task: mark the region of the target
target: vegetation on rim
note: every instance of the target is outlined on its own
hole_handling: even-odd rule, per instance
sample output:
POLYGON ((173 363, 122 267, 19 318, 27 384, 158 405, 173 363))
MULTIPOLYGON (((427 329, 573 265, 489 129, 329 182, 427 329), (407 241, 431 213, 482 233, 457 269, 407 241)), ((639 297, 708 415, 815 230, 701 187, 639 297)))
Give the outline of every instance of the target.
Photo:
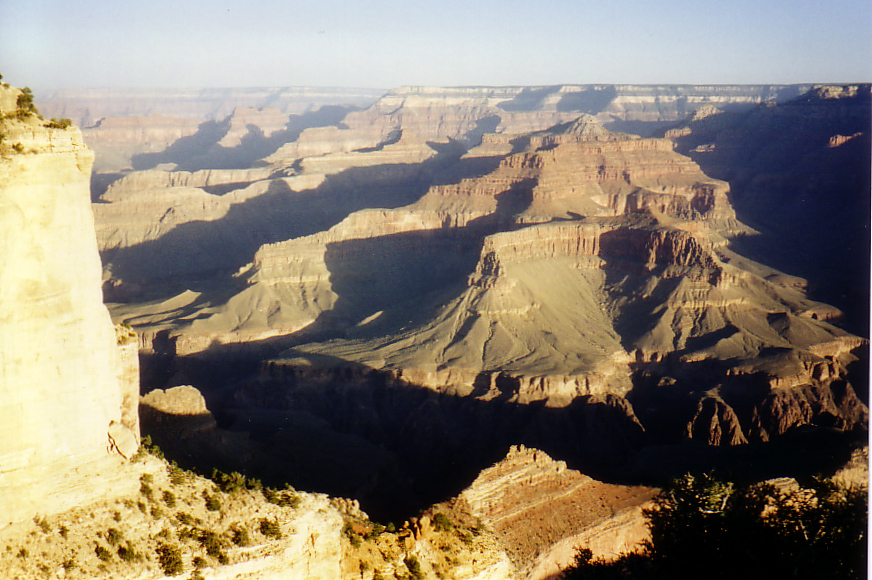
POLYGON ((866 490, 845 486, 831 479, 816 478, 804 486, 776 486, 770 483, 742 486, 708 476, 685 475, 672 481, 654 501, 654 507, 644 512, 652 536, 641 553, 630 554, 610 562, 594 559, 589 549, 578 550, 574 567, 565 576, 569 579, 670 578, 675 579, 704 577, 723 580, 743 577, 812 579, 827 578, 851 580, 865 577, 868 539, 866 535, 867 515, 866 490))

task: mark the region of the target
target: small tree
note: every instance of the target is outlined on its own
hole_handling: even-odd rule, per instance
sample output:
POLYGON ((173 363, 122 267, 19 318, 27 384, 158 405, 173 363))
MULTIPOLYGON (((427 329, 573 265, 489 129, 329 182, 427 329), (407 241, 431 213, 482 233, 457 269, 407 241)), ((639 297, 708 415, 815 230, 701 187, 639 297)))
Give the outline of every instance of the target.
POLYGON ((24 87, 17 98, 17 115, 21 118, 33 114, 38 114, 38 111, 33 101, 34 99, 31 89, 28 87, 24 87))

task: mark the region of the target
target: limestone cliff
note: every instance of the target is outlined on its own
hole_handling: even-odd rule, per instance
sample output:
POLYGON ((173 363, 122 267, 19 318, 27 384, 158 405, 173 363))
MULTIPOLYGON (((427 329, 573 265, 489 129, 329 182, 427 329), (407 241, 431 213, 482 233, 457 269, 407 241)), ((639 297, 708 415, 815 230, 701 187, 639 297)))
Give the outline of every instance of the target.
POLYGON ((138 435, 138 381, 136 343, 126 331, 116 332, 101 299, 101 269, 90 206, 89 180, 93 154, 83 143, 79 129, 53 127, 21 104, 21 91, 4 86, 0 88, 0 238, 0 410, 4 418, 0 431, 0 516, 6 522, 57 510, 101 492, 92 476, 101 471, 109 477, 116 464, 136 450, 138 435))

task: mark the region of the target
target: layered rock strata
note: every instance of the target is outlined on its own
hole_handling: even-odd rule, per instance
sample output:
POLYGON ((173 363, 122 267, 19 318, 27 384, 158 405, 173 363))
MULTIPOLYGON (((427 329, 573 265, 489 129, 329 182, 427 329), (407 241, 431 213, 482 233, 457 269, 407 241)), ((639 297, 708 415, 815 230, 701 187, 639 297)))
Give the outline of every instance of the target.
MULTIPOLYGON (((221 305, 201 309, 189 326, 169 330, 175 355, 194 354, 215 346, 276 339, 305 329, 335 337, 332 341, 299 346, 288 359, 321 368, 323 360, 339 360, 380 370, 389 376, 442 392, 473 393, 482 400, 507 397, 519 403, 545 401, 552 406, 565 406, 580 396, 628 393, 635 371, 674 374, 669 365, 719 360, 752 361, 768 349, 797 350, 805 362, 797 368, 769 364, 770 380, 780 384, 816 384, 823 389, 843 375, 854 350, 865 342, 824 322, 833 315, 826 306, 805 299, 800 282, 731 252, 727 240, 753 232, 738 222, 727 198, 729 185, 706 176, 693 161, 674 152, 672 142, 609 132, 589 114, 519 138, 501 135, 484 138, 485 149, 502 142, 514 149, 486 173, 430 187, 417 202, 402 208, 359 211, 323 232, 263 246, 237 276, 247 287, 221 305)), ((762 438, 778 424, 798 422, 769 415, 752 425, 751 415, 763 399, 737 413, 722 397, 700 399, 698 410, 685 418, 685 434, 717 444, 734 444, 762 438)), ((315 157, 323 171, 327 163, 367 165, 417 142, 404 133, 373 149, 315 157)), ((153 174, 169 184, 202 184, 216 173, 153 174)), ((421 101, 417 95, 410 105, 402 100, 388 117, 374 113, 385 103, 359 115, 376 119, 386 128, 401 121, 389 117, 421 101)), ((745 363, 728 365, 712 376, 750 377, 763 374, 745 363)), ((839 413, 845 426, 863 424, 855 396, 839 413)), ((232 201, 254 191, 256 183, 222 197, 232 201)), ((135 181, 148 182, 145 175, 120 180, 119 193, 135 181)), ((479 158, 474 149, 456 163, 479 158)), ((438 125, 449 132, 452 125, 443 118, 438 125)), ((717 385, 711 376, 703 392, 717 385)))
POLYGON ((872 152, 872 104, 872 87, 868 84, 837 86, 817 86, 792 101, 759 107, 743 112, 709 110, 707 115, 696 115, 668 131, 679 150, 700 163, 708 174, 731 182, 732 204, 742 220, 758 229, 761 235, 742 240, 742 254, 807 279, 810 296, 835 306, 846 314, 841 322, 853 331, 868 337, 870 248, 868 232, 870 207, 868 159, 872 152))
POLYGON ((96 247, 88 184, 93 154, 83 143, 80 131, 74 128, 51 128, 33 112, 19 113, 21 91, 0 87, 0 108, 5 116, 0 129, 0 243, 0 409, 5 418, 0 433, 0 509, 6 522, 58 510, 103 492, 94 485, 93 475, 102 471, 108 478, 117 464, 135 451, 138 444, 136 341, 128 331, 116 331, 102 302, 100 262, 96 247))
POLYGON ((564 461, 556 461, 541 451, 520 446, 511 448, 505 458, 482 472, 460 496, 470 505, 472 512, 496 533, 514 560, 524 572, 524 577, 531 579, 548 578, 573 562, 574 551, 564 544, 592 549, 596 558, 611 559, 639 549, 648 535, 640 509, 656 492, 651 488, 614 485, 600 482, 567 467, 564 461), (559 545, 561 549, 556 552, 551 547, 559 545))

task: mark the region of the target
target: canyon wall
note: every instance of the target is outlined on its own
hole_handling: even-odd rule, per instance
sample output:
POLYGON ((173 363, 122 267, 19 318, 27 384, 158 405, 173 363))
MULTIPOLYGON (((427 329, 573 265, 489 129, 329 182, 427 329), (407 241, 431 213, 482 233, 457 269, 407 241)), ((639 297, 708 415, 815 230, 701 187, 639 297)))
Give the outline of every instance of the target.
POLYGON ((0 133, 4 137, 0 143, 0 390, 0 412, 4 418, 0 431, 0 516, 4 522, 62 509, 101 492, 93 477, 101 472, 109 483, 114 467, 138 448, 138 363, 135 337, 125 329, 115 329, 101 298, 101 269, 90 206, 89 179, 93 156, 76 128, 52 128, 33 113, 17 114, 19 89, 0 87, 0 133))

